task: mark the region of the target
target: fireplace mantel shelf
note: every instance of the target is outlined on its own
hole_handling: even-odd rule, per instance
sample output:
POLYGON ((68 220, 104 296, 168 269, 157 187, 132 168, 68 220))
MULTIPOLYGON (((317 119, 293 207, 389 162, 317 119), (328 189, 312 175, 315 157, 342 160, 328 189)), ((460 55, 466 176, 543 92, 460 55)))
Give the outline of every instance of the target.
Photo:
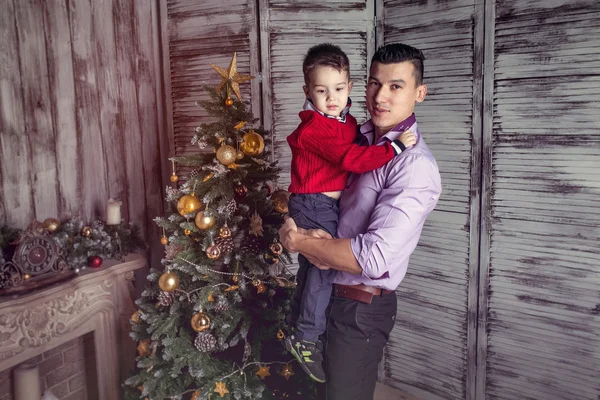
POLYGON ((146 258, 138 254, 129 254, 124 261, 106 260, 102 268, 96 269, 87 269, 76 278, 25 295, 0 298, 0 371, 10 368, 73 339, 91 332, 94 336, 99 395, 99 399, 119 399, 119 385, 133 365, 135 346, 129 337, 129 318, 135 310, 133 299, 133 283, 135 270, 146 267, 146 258))

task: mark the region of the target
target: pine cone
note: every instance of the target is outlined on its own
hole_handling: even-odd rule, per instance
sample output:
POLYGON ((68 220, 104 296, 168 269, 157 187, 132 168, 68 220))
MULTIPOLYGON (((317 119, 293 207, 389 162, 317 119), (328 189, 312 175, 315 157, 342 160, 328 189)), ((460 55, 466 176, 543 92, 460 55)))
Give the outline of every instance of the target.
POLYGON ((210 352, 214 350, 217 344, 217 339, 210 333, 199 333, 196 338, 194 342, 195 345, 198 350, 204 352, 210 352))
POLYGON ((215 243, 221 251, 221 254, 225 254, 229 253, 233 250, 234 244, 233 238, 229 237, 218 237, 215 241, 215 243))
POLYGON ((158 296, 158 302, 160 306, 167 307, 174 303, 174 296, 172 293, 162 291, 158 296))
POLYGON ((220 313, 228 311, 230 308, 230 306, 228 302, 218 302, 214 307, 215 312, 220 313))
POLYGON ((225 210, 231 214, 235 212, 237 208, 237 205, 234 199, 231 199, 227 205, 226 206, 225 210))

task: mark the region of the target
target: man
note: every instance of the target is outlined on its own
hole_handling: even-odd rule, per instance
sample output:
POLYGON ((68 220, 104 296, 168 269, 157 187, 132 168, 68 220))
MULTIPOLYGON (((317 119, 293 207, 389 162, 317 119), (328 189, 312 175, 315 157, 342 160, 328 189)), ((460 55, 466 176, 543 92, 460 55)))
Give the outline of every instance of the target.
MULTIPOLYGON (((289 251, 301 253, 321 269, 335 269, 336 273, 326 335, 327 400, 367 400, 373 398, 379 363, 395 321, 396 307, 395 290, 405 275, 410 255, 417 245, 425 220, 437 203, 441 192, 439 171, 434 158, 421 136, 413 112, 416 103, 423 101, 428 89, 423 83, 423 54, 418 49, 402 44, 391 44, 378 49, 372 59, 367 86, 367 108, 372 118, 360 128, 359 140, 369 145, 379 145, 394 140, 408 128, 417 135, 417 143, 377 170, 350 177, 345 191, 340 201, 340 216, 336 240, 324 232, 309 232, 297 228, 293 219, 288 218, 280 230, 280 240, 289 251)), ((298 285, 303 284, 300 272, 298 285)))

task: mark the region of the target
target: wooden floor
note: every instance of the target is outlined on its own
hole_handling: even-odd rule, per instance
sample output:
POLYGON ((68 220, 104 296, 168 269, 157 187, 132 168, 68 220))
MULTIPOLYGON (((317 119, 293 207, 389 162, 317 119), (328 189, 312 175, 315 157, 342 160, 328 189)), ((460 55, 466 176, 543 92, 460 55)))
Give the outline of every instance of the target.
POLYGON ((377 383, 374 400, 420 400, 415 397, 399 391, 393 388, 377 383))

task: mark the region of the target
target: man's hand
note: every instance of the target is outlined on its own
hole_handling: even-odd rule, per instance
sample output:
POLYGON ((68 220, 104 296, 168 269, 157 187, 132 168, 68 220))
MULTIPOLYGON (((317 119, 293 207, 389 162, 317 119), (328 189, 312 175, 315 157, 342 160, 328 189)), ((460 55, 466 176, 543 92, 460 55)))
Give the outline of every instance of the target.
POLYGON ((297 249, 295 247, 295 237, 299 234, 297 226, 294 220, 290 217, 286 217, 284 223, 279 230, 279 238, 281 243, 285 248, 291 252, 297 252, 297 249))
MULTIPOLYGON (((308 235, 312 237, 323 239, 332 239, 333 237, 327 232, 321 229, 312 229, 310 230, 303 230, 308 235)), ((318 268, 322 270, 326 270, 330 269, 330 266, 324 263, 319 259, 305 255, 304 255, 311 264, 318 268)))

